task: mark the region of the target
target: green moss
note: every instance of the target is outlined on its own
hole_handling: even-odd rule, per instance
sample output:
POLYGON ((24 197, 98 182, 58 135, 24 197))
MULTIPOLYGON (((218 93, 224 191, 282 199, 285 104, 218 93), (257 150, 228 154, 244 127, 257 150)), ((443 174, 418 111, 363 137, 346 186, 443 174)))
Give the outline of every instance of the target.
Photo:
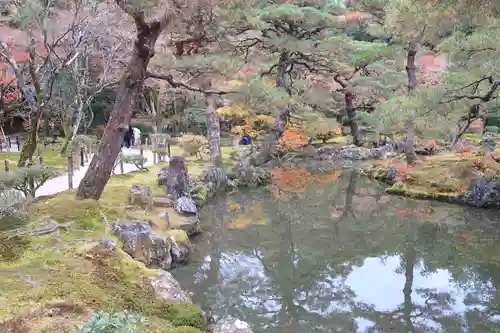
POLYGON ((197 188, 192 192, 191 191, 191 195, 193 199, 198 201, 202 203, 208 201, 209 197, 209 192, 207 188, 201 186, 197 188))
POLYGON ((200 309, 195 306, 191 304, 185 303, 179 303, 169 312, 165 318, 170 320, 176 326, 188 326, 195 327, 200 329, 204 327, 204 318, 202 313, 200 309))
POLYGON ((183 244, 190 245, 190 241, 188 236, 186 232, 184 230, 176 229, 171 229, 164 232, 162 233, 166 236, 169 237, 173 237, 177 244, 183 244))
MULTIPOLYGON (((29 206, 29 213, 33 222, 28 228, 34 228, 47 221, 37 221, 38 218, 49 216, 60 223, 74 221, 73 228, 60 234, 60 241, 53 235, 49 235, 23 239, 15 242, 1 242, 0 251, 0 271, 7 273, 0 275, 0 303, 7 305, 0 308, 0 320, 7 319, 7 322, 26 322, 31 327, 45 327, 46 311, 39 318, 23 317, 21 310, 27 307, 40 306, 55 299, 72 300, 80 304, 91 312, 99 310, 110 312, 128 310, 139 313, 155 323, 157 328, 149 332, 168 332, 175 326, 191 326, 203 329, 203 317, 201 311, 194 305, 162 301, 155 298, 153 291, 147 279, 158 271, 148 269, 142 264, 135 261, 118 248, 112 251, 95 248, 93 240, 102 238, 105 224, 102 214, 111 222, 119 218, 149 220, 151 212, 127 204, 128 189, 133 184, 141 184, 152 187, 154 193, 163 193, 163 189, 156 185, 156 174, 161 165, 157 165, 148 172, 140 172, 112 177, 107 186, 100 201, 85 200, 81 201, 76 200, 74 191, 68 191, 52 196, 39 198, 29 206), (87 229, 91 232, 83 232, 79 229, 87 229)), ((171 230, 167 232, 180 243, 189 241, 185 232, 181 230, 171 230)))
POLYGON ((462 186, 462 185, 461 181, 457 179, 451 178, 438 183, 434 183, 430 186, 434 188, 439 192, 444 193, 451 193, 459 191, 462 186))
POLYGON ((450 203, 459 204, 463 204, 463 194, 459 193, 444 193, 428 191, 421 191, 404 187, 396 186, 388 187, 385 192, 392 195, 397 195, 414 198, 415 199, 429 200, 433 200, 450 203))
POLYGON ((2 263, 0 269, 5 270, 15 268, 15 272, 22 271, 30 272, 29 279, 36 282, 39 286, 35 288, 25 281, 19 279, 16 274, 0 276, 0 283, 2 291, 2 296, 8 300, 9 307, 0 310, 0 319, 20 320, 17 316, 26 304, 43 304, 54 299, 70 299, 84 307, 95 311, 100 310, 110 312, 128 310, 149 317, 170 322, 175 326, 190 326, 202 328, 204 324, 202 312, 194 304, 163 301, 155 298, 154 293, 147 279, 157 272, 135 261, 118 248, 108 250, 87 243, 83 248, 69 247, 41 250, 34 248, 14 265, 2 263))
POLYGON ((189 326, 180 326, 174 328, 169 332, 174 333, 202 333, 202 331, 196 328, 189 326))
POLYGON ((29 237, 17 236, 10 238, 6 234, 0 233, 0 261, 9 263, 19 261, 23 256, 25 251, 29 250, 31 246, 31 240, 29 237))
POLYGON ((402 183, 396 183, 387 189, 386 192, 397 193, 402 193, 406 190, 406 186, 402 183))
MULTIPOLYGON (((42 143, 40 148, 41 154, 43 157, 44 165, 53 167, 59 171, 63 172, 67 171, 67 157, 59 155, 60 145, 56 145, 44 147, 42 143)), ((2 162, 2 167, 5 160, 7 160, 10 168, 15 168, 19 160, 20 152, 0 152, 0 162, 2 162)), ((38 151, 35 154, 36 161, 35 159, 34 163, 39 163, 38 151)), ((78 163, 76 159, 74 163, 78 163)))

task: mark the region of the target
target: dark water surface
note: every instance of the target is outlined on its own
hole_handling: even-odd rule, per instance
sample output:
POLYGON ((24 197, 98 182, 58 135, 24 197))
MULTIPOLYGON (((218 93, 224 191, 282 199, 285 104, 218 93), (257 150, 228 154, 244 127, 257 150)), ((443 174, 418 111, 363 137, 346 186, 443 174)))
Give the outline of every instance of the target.
POLYGON ((193 300, 216 317, 229 314, 248 322, 256 332, 310 333, 315 332, 482 332, 500 332, 500 212, 481 210, 430 202, 387 196, 378 184, 349 171, 343 171, 337 180, 337 175, 321 176, 301 191, 285 186, 244 190, 216 200, 201 212, 205 232, 195 242, 194 260, 189 264, 172 272, 185 289, 194 293, 193 300))

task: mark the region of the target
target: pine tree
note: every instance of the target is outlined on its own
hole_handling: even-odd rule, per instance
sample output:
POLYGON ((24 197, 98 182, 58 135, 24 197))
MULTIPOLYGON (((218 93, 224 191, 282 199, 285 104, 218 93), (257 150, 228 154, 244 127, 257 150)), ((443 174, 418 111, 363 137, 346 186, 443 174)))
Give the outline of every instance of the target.
POLYGON ((468 15, 469 21, 466 27, 462 27, 439 45, 439 49, 450 54, 453 64, 452 70, 443 77, 443 82, 448 90, 440 103, 444 104, 453 109, 457 123, 457 127, 452 144, 455 145, 459 139, 474 121, 480 118, 485 118, 489 112, 495 111, 498 104, 497 98, 500 84, 500 65, 497 60, 500 41, 500 20, 483 16, 468 15))
POLYGON ((287 122, 293 109, 298 110, 304 105, 298 90, 307 83, 303 80, 315 71, 313 64, 308 57, 326 35, 340 24, 340 20, 327 12, 326 8, 307 3, 297 4, 292 3, 278 4, 271 4, 255 2, 238 9, 239 4, 234 3, 227 9, 226 27, 233 40, 228 42, 245 61, 255 68, 260 70, 260 78, 247 79, 245 96, 246 102, 255 101, 254 108, 262 106, 275 110, 275 126, 263 142, 259 155, 256 161, 258 164, 268 161, 273 155, 275 146, 280 136, 284 133, 287 122), (274 103, 266 105, 261 105, 263 100, 274 103), (275 88, 269 87, 271 83, 275 88))
MULTIPOLYGON (((408 164, 413 164, 416 160, 416 156, 413 142, 415 134, 429 129, 430 120, 435 122, 437 119, 449 121, 449 118, 444 118, 445 112, 433 112, 430 104, 435 104, 437 97, 441 92, 434 87, 426 88, 424 76, 417 65, 417 55, 422 50, 435 51, 440 42, 453 31, 457 23, 457 18, 454 13, 431 4, 419 3, 418 0, 412 1, 395 1, 391 0, 385 2, 383 8, 378 6, 380 21, 370 27, 373 34, 381 38, 387 38, 393 46, 399 48, 404 54, 404 58, 406 77, 406 94, 399 93, 385 104, 378 107, 372 118, 378 123, 379 130, 399 133, 403 133, 405 137, 403 146, 408 164)), ((432 77, 431 80, 439 80, 439 73, 432 77)))

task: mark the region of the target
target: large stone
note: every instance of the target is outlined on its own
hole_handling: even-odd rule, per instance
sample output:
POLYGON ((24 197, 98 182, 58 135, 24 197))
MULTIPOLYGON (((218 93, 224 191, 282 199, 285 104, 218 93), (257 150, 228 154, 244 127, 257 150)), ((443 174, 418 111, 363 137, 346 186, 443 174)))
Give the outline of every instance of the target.
POLYGON ((169 272, 163 271, 164 272, 159 272, 153 277, 149 278, 150 283, 152 287, 156 298, 168 301, 174 301, 191 303, 191 300, 187 292, 183 291, 180 285, 169 272))
POLYGON ((163 235, 157 234, 147 223, 140 221, 130 221, 126 222, 113 222, 112 229, 113 234, 119 238, 123 245, 123 250, 136 260, 143 262, 148 267, 160 268, 166 270, 188 261, 190 252, 191 245, 186 233, 181 230, 169 230, 163 235))
POLYGON ((183 196, 188 195, 189 178, 185 158, 181 156, 172 156, 170 160, 167 176, 165 183, 166 187, 166 195, 169 199, 174 201, 183 196))
POLYGON ((140 221, 130 221, 127 223, 113 223, 112 227, 112 231, 115 236, 119 237, 123 244, 124 251, 137 260, 142 262, 148 267, 156 267, 167 270, 172 267, 171 244, 169 240, 165 237, 159 236, 152 231, 148 224, 140 221))
POLYGON ((185 230, 173 229, 168 231, 164 234, 170 238, 172 247, 171 251, 172 261, 175 266, 183 264, 189 261, 191 249, 191 244, 188 236, 185 230))
POLYGON ((371 150, 371 154, 373 158, 374 159, 384 159, 386 156, 386 152, 384 148, 382 147, 378 148, 372 148, 371 150))
POLYGON ((179 229, 183 230, 190 236, 197 234, 201 231, 199 217, 196 215, 192 215, 180 214, 173 210, 169 212, 169 213, 165 212, 161 214, 167 220, 167 224, 169 228, 175 229, 179 229))
POLYGON ((181 196, 183 197, 178 198, 175 203, 175 208, 177 212, 181 214, 196 215, 197 213, 197 208, 195 202, 190 198, 185 196, 181 196))
POLYGON ((134 205, 139 206, 143 208, 148 208, 152 207, 153 201, 152 191, 151 188, 145 186, 133 185, 129 190, 128 201, 130 205, 134 205))
POLYGON ((212 196, 219 192, 226 192, 228 185, 228 178, 223 168, 222 167, 210 166, 204 171, 203 180, 211 194, 210 196, 212 196))
POLYGON ((166 185, 168 176, 168 173, 169 167, 167 166, 163 167, 162 167, 158 173, 158 179, 157 181, 158 185, 166 185))
POLYGON ((465 195, 464 196, 465 202, 470 205, 481 208, 500 208, 500 181, 496 180, 475 179, 471 182, 465 195))
POLYGON ((153 200, 153 205, 156 207, 172 207, 174 206, 174 202, 171 200, 167 198, 163 197, 154 197, 153 200))
POLYGON ((248 324, 248 323, 240 320, 233 317, 227 317, 219 320, 214 326, 212 330, 213 333, 251 333, 252 331, 248 324))
POLYGON ((320 160, 329 161, 337 159, 339 156, 339 149, 328 147, 320 147, 322 148, 318 148, 317 153, 318 153, 318 157, 320 160))
POLYGON ((363 147, 358 147, 354 145, 347 145, 349 146, 345 146, 340 149, 340 156, 343 158, 353 160, 365 160, 370 159, 372 158, 372 154, 370 149, 363 147))

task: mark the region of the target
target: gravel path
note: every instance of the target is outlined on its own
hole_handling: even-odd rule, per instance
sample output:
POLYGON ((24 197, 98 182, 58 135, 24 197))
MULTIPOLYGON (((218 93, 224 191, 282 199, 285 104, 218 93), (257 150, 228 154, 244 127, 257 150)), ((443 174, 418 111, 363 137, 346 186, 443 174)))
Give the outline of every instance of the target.
MULTIPOLYGON (((36 197, 51 195, 68 190, 69 189, 68 182, 68 174, 66 173, 48 181, 39 188, 36 193, 36 197)), ((91 157, 84 167, 82 167, 78 170, 75 170, 73 174, 73 188, 77 188, 79 185, 87 170, 90 163, 91 157)), ((144 150, 144 156, 148 159, 144 166, 153 166, 153 155, 152 151, 144 150)), ((124 163, 124 173, 128 173, 130 172, 137 171, 137 168, 132 164, 124 163)), ((139 149, 134 149, 132 148, 128 149, 124 148, 123 151, 125 155, 139 154, 139 149)), ((114 170, 115 174, 120 174, 120 167, 118 164, 114 170)))

